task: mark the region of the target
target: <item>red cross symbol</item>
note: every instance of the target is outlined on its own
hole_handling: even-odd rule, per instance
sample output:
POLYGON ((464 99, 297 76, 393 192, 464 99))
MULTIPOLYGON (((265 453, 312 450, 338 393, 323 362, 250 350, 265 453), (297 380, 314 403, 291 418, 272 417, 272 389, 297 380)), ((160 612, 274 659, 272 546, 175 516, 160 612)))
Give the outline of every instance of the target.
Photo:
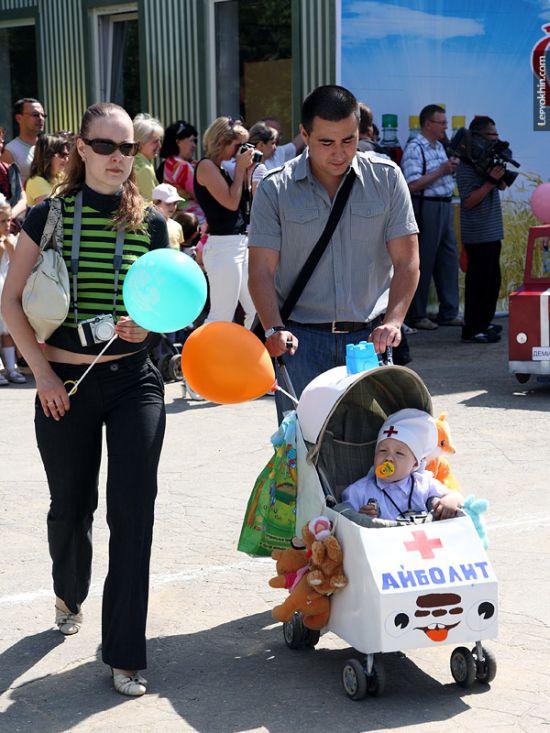
POLYGON ((419 551, 423 559, 432 559, 435 557, 433 549, 443 547, 442 543, 440 539, 429 539, 423 530, 419 531, 411 531, 415 541, 403 542, 408 552, 415 551, 419 551))
POLYGON ((383 431, 386 436, 390 437, 395 434, 398 434, 398 431, 392 426, 390 426, 389 429, 383 431))

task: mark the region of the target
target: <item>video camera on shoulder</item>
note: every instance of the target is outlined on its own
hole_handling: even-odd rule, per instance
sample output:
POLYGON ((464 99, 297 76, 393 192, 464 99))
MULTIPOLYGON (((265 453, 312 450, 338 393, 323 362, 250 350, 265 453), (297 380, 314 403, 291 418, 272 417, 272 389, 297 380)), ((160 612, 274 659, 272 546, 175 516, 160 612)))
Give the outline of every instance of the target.
POLYGON ((513 159, 511 150, 508 142, 500 140, 488 140, 478 133, 462 127, 455 134, 450 142, 448 149, 448 155, 457 157, 462 161, 470 164, 480 174, 491 180, 490 170, 498 165, 504 167, 505 171, 502 179, 507 186, 511 186, 517 177, 519 172, 507 170, 507 163, 519 169, 520 164, 513 159))
POLYGON ((255 149, 255 146, 249 143, 244 143, 240 148, 239 152, 242 154, 243 153, 250 149, 254 149, 253 162, 255 164, 260 163, 264 154, 260 151, 255 149))

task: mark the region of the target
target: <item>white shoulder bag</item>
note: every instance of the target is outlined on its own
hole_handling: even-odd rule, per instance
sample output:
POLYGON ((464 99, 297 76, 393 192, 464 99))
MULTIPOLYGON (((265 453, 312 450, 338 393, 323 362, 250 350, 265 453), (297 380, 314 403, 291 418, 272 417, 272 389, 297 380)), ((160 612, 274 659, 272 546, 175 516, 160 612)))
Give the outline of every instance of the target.
POLYGON ((63 217, 61 200, 53 197, 50 201, 50 208, 40 243, 40 255, 27 280, 22 296, 22 304, 23 310, 39 342, 45 342, 51 335, 65 320, 69 311, 70 297, 70 285, 68 271, 62 255, 63 241, 63 217))

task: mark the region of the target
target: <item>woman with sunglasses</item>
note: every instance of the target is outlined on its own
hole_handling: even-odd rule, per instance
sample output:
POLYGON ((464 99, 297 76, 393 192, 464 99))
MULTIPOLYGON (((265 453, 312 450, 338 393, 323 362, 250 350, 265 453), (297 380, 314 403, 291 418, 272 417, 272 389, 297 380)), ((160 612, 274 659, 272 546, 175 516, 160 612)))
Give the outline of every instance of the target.
POLYGON ((253 164, 254 147, 241 150, 242 140, 248 138, 248 133, 242 124, 227 117, 218 117, 207 129, 203 137, 205 157, 200 160, 195 170, 194 190, 196 198, 206 215, 209 235, 202 253, 203 262, 209 280, 210 292, 210 312, 205 322, 222 321, 232 321, 239 301, 245 313, 245 326, 250 329, 255 315, 255 309, 248 290, 248 255, 246 231, 248 224, 249 192, 247 174, 253 164), (222 167, 222 162, 230 160, 234 157, 236 161, 233 179, 222 167))
POLYGON ((37 141, 33 160, 30 170, 30 175, 25 187, 28 205, 32 206, 44 200, 50 196, 54 187, 61 183, 69 155, 69 144, 68 137, 54 134, 43 134, 37 141))
POLYGON ((49 199, 34 207, 26 219, 4 287, 2 309, 6 323, 35 378, 37 390, 35 421, 37 441, 48 479, 51 501, 48 516, 48 540, 52 559, 56 624, 63 635, 78 633, 82 620, 82 604, 89 590, 92 554, 91 535, 93 515, 98 499, 98 482, 102 443, 102 427, 105 423, 108 454, 106 497, 110 533, 108 574, 104 585, 102 624, 102 658, 112 669, 115 690, 125 695, 137 696, 146 692, 146 681, 138 672, 146 667, 145 642, 149 565, 158 464, 166 422, 162 379, 147 357, 148 333, 126 315, 122 295, 123 279, 134 260, 150 250, 168 245, 166 223, 156 208, 146 209, 135 183, 133 164, 137 148, 131 119, 120 106, 109 104, 93 104, 84 115, 59 193, 62 205, 64 234, 63 253, 71 279, 71 300, 68 318, 41 347, 23 312, 21 298, 25 284, 39 254, 38 246, 50 206, 49 199), (81 323, 97 316, 113 319, 116 338, 70 399, 67 393, 101 351, 109 337, 81 323))

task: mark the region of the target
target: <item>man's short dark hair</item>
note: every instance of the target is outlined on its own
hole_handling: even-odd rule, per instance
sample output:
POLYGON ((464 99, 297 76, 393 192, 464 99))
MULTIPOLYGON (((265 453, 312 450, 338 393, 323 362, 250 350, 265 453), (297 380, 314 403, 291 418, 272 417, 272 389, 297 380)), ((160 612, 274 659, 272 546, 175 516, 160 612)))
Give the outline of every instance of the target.
POLYGON ((24 110, 24 106, 26 103, 35 104, 35 103, 40 104, 39 100, 33 98, 29 98, 25 97, 27 98, 22 98, 18 100, 14 103, 14 115, 23 114, 24 110))
POLYGON ((423 127, 427 121, 428 121, 432 118, 434 114, 439 113, 445 114, 445 109, 439 105, 431 104, 426 106, 421 110, 419 117, 420 127, 423 127))
POLYGON ((324 120, 336 122, 346 119, 354 113, 359 124, 359 107, 355 96, 348 90, 343 87, 335 85, 324 85, 316 88, 305 98, 302 105, 301 118, 302 124, 308 135, 311 131, 314 117, 319 117, 324 120))
POLYGON ((476 133, 484 133, 490 125, 494 126, 496 123, 492 118, 483 115, 479 115, 474 117, 469 126, 469 130, 476 133))

